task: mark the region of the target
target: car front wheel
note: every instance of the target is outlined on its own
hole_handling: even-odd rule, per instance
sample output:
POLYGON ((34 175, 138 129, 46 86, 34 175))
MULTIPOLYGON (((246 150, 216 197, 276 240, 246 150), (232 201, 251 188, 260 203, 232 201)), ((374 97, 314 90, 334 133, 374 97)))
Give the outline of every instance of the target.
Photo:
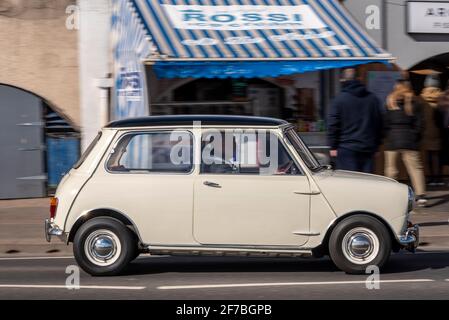
POLYGON ((391 252, 391 238, 387 229, 380 221, 373 217, 366 215, 354 215, 343 220, 333 229, 329 242, 329 249, 330 257, 337 267, 346 272, 352 274, 358 274, 365 273, 368 267, 373 265, 381 268, 387 262, 391 252))
POLYGON ((116 219, 100 217, 89 220, 80 227, 75 236, 73 246, 75 258, 81 268, 88 273, 92 275, 116 275, 121 273, 135 255, 135 241, 131 231, 122 223, 116 219))

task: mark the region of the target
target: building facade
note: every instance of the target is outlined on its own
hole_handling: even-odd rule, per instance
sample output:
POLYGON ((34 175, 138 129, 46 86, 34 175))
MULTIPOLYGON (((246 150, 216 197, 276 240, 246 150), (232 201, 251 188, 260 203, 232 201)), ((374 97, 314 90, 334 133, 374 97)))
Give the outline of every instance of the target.
POLYGON ((2 151, 0 159, 0 198, 38 197, 46 195, 49 190, 55 187, 61 175, 79 154, 79 132, 81 124, 79 102, 79 82, 77 34, 72 15, 76 10, 75 0, 0 0, 0 82, 0 147, 2 151))
POLYGON ((426 76, 433 70, 439 74, 442 88, 446 87, 449 76, 449 26, 448 22, 449 16, 449 1, 433 1, 429 0, 421 1, 393 0, 344 0, 342 3, 371 37, 396 58, 396 64, 400 69, 413 71, 411 75, 415 90, 420 92, 426 76))

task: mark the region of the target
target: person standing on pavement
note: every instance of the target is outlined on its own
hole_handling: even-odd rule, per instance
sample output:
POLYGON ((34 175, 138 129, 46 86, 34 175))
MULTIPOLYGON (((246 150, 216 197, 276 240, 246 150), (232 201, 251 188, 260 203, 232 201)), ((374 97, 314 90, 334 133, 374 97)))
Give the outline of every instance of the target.
POLYGON ((416 201, 419 206, 425 206, 427 202, 425 198, 425 181, 423 167, 419 151, 421 138, 423 131, 423 119, 422 112, 424 102, 419 98, 415 97, 408 80, 400 79, 396 84, 391 94, 387 97, 386 112, 384 117, 385 139, 385 175, 390 178, 397 179, 398 173, 398 157, 401 156, 411 180, 416 196, 416 201))
POLYGON ((442 113, 438 107, 437 102, 442 93, 441 89, 439 88, 440 83, 437 75, 431 75, 426 77, 424 88, 421 93, 421 97, 425 102, 423 111, 424 117, 424 128, 422 142, 423 148, 426 155, 430 176, 429 185, 443 185, 442 178, 441 152, 443 124, 443 118, 442 113))
POLYGON ((442 139, 442 145, 440 157, 441 165, 449 165, 449 84, 447 88, 440 97, 438 101, 438 107, 442 115, 443 120, 442 139))
POLYGON ((330 156, 336 159, 336 168, 342 170, 358 171, 368 173, 372 173, 374 169, 374 156, 381 142, 382 134, 382 113, 380 100, 372 93, 367 90, 363 83, 358 80, 355 69, 351 68, 343 70, 341 79, 342 85, 342 91, 335 99, 330 108, 328 116, 328 141, 331 149, 330 156))

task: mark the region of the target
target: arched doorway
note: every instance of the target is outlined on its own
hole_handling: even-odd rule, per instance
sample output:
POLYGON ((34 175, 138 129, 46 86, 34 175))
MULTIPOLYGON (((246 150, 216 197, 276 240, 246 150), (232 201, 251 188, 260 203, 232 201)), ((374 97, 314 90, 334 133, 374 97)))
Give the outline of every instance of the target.
POLYGON ((429 58, 418 63, 411 68, 410 69, 410 78, 414 89, 416 93, 420 93, 423 89, 425 80, 427 75, 435 73, 439 75, 441 89, 445 89, 448 85, 449 75, 449 51, 448 53, 440 54, 429 58))
POLYGON ((0 199, 40 197, 45 196, 55 188, 60 179, 63 172, 67 170, 78 157, 79 153, 79 133, 68 124, 45 100, 34 94, 22 89, 8 85, 0 84, 0 147, 2 151, 0 159, 0 199))

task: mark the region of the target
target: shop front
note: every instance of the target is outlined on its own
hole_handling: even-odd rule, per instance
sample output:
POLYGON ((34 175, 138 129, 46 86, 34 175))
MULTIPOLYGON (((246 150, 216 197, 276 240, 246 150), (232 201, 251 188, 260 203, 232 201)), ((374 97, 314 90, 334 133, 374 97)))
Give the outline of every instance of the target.
POLYGON ((114 119, 140 115, 181 114, 241 114, 283 118, 296 125, 310 143, 317 146, 325 146, 325 116, 327 106, 338 88, 337 69, 368 64, 387 64, 392 57, 377 45, 359 26, 337 1, 299 0, 186 0, 182 1, 162 0, 114 0, 113 26, 115 41, 114 53, 115 79, 114 107, 112 113, 114 119))

